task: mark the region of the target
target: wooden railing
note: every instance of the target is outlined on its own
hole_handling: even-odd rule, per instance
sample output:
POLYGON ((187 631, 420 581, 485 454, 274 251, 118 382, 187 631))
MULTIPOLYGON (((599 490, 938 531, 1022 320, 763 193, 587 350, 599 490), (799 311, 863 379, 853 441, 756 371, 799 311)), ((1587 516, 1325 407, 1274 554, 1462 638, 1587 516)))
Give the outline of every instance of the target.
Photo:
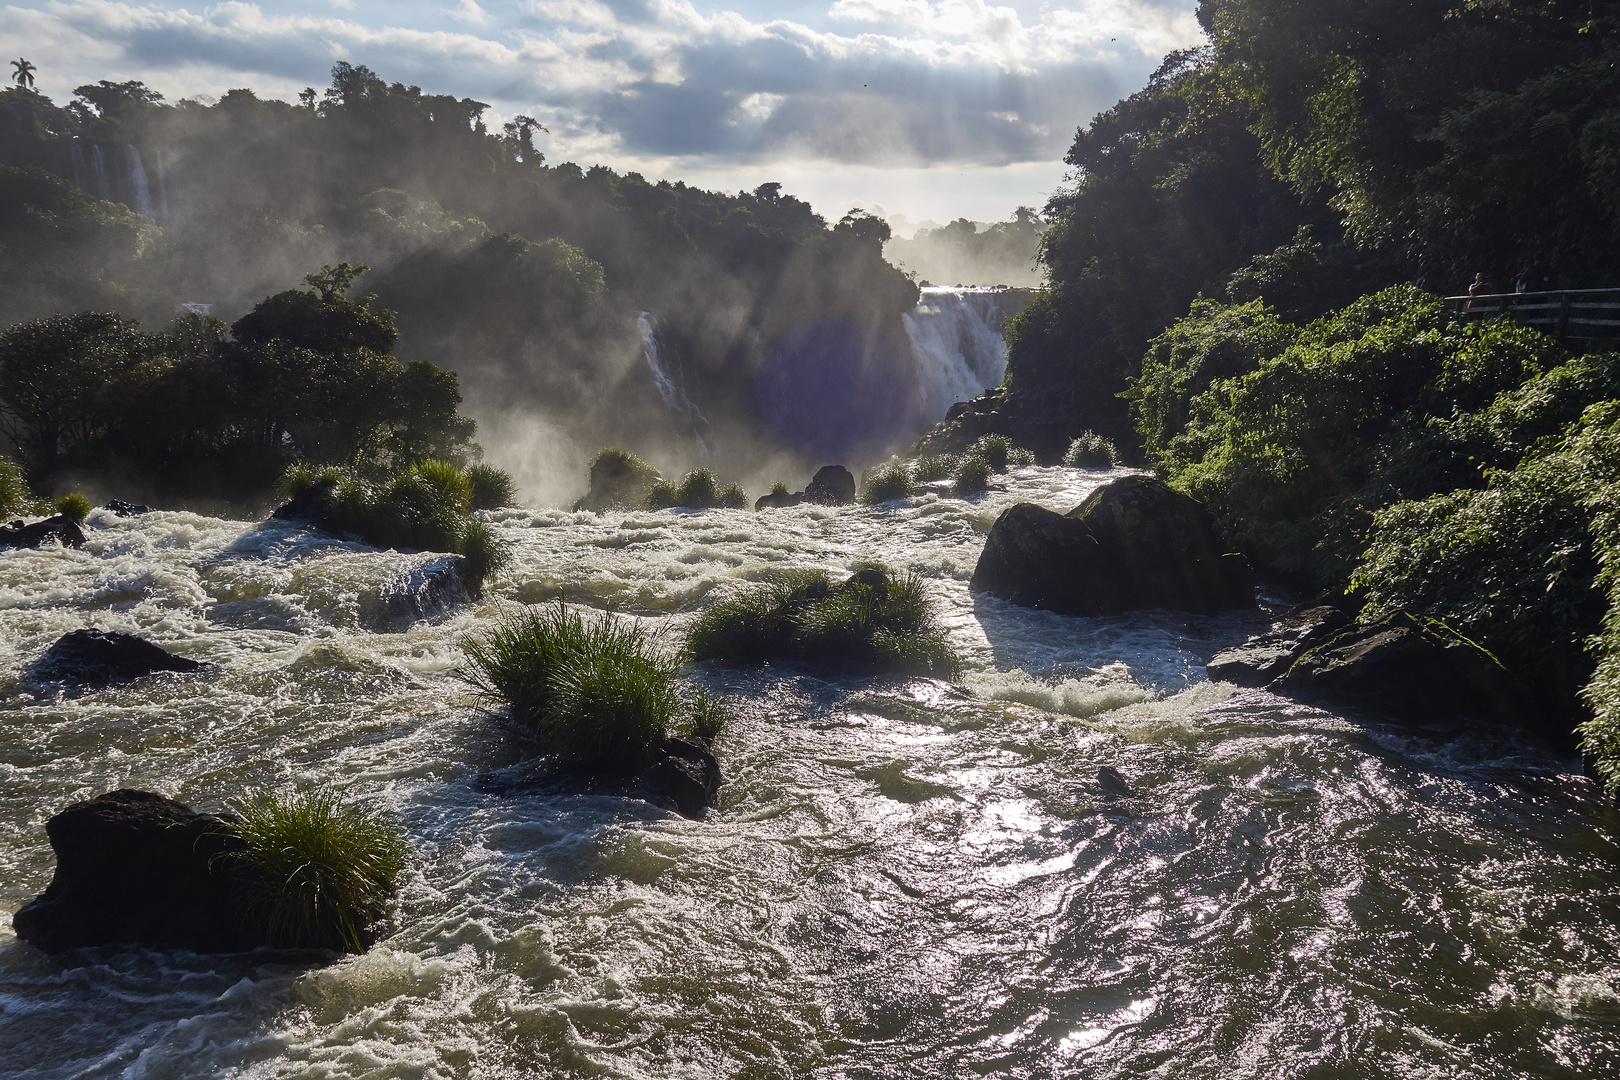
POLYGON ((1591 289, 1446 297, 1455 310, 1476 318, 1507 315, 1563 340, 1596 341, 1620 339, 1620 288, 1614 289, 1591 289))

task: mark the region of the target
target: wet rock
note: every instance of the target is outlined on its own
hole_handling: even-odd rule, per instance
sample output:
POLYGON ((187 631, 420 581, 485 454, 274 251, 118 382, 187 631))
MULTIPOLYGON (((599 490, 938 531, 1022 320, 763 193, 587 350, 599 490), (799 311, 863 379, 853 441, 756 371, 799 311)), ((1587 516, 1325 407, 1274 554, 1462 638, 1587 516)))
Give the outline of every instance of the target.
POLYGON ((160 671, 191 672, 205 666, 197 661, 174 655, 155 645, 133 635, 82 628, 63 636, 34 665, 31 674, 38 679, 96 685, 135 678, 160 671))
POLYGON ((419 622, 441 620, 469 598, 462 567, 465 559, 458 555, 438 555, 423 560, 408 568, 401 569, 382 584, 375 599, 363 608, 365 622, 373 629, 385 632, 402 631, 419 622))
POLYGON ((45 828, 58 863, 47 890, 15 914, 12 924, 19 938, 49 953, 87 946, 134 945, 212 952, 240 951, 264 944, 242 926, 236 888, 216 858, 240 846, 240 840, 222 828, 222 818, 196 813, 181 803, 150 792, 123 789, 79 803, 51 817, 45 828))
POLYGON ((853 475, 842 465, 827 465, 820 468, 804 492, 805 499, 810 502, 826 505, 845 505, 855 503, 856 485, 853 475))
POLYGON ((1339 608, 1320 604, 1286 616, 1278 627, 1243 644, 1217 653, 1205 667, 1211 680, 1247 687, 1262 687, 1284 673, 1299 656, 1350 623, 1350 616, 1339 608))
POLYGON ((324 504, 337 485, 334 480, 328 479, 311 484, 299 492, 288 502, 273 511, 271 517, 277 520, 319 522, 324 504))
POLYGON ((640 786, 652 800, 672 803, 681 815, 691 818, 700 817, 708 807, 713 805, 722 779, 717 759, 707 750, 693 743, 678 739, 668 739, 664 746, 664 756, 641 776, 640 786))
POLYGON ((1123 777, 1114 768, 1107 766, 1100 766, 1097 773, 1097 781, 1100 788, 1107 794, 1122 797, 1130 797, 1135 794, 1123 777))
POLYGON ((0 548, 37 548, 46 543, 55 542, 65 547, 82 548, 86 540, 85 534, 78 523, 67 517, 58 515, 29 525, 19 520, 0 527, 0 548))
POLYGON ((1393 718, 1414 723, 1461 717, 1486 719, 1509 725, 1533 727, 1540 712, 1529 688, 1490 653, 1439 622, 1400 611, 1365 626, 1351 627, 1306 652, 1269 688, 1278 693, 1323 699, 1381 712, 1393 718))
POLYGON ((614 453, 605 453, 598 456, 591 464, 588 493, 576 502, 573 509, 600 512, 615 508, 634 509, 642 507, 651 486, 661 478, 654 470, 629 455, 614 453))
POLYGON ((969 585, 974 592, 988 592, 1018 604, 1074 615, 1109 615, 1137 609, 1162 608, 1206 614, 1254 605, 1254 576, 1243 556, 1224 554, 1210 517, 1200 504, 1151 477, 1126 477, 1102 486, 1077 508, 1064 516, 1031 504, 1019 504, 1003 512, 991 530, 969 585))
POLYGON ((792 493, 783 491, 773 491, 756 500, 755 507, 756 511, 773 508, 785 508, 799 505, 806 501, 807 496, 805 492, 792 493))
POLYGON ((103 509, 111 512, 119 517, 128 517, 137 516, 151 512, 153 508, 142 504, 134 504, 121 500, 113 499, 104 505, 103 509))

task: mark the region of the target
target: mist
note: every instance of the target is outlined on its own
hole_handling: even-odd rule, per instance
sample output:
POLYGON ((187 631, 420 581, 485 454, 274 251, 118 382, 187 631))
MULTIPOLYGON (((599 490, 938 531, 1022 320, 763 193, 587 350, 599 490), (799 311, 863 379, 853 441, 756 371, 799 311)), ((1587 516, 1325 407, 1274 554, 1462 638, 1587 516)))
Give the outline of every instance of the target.
POLYGON ((910 237, 894 236, 885 243, 884 254, 889 261, 923 283, 932 285, 1039 287, 1045 284, 1045 273, 1036 260, 1047 226, 1033 210, 1021 206, 1007 222, 983 223, 960 218, 944 226, 918 225, 910 237))

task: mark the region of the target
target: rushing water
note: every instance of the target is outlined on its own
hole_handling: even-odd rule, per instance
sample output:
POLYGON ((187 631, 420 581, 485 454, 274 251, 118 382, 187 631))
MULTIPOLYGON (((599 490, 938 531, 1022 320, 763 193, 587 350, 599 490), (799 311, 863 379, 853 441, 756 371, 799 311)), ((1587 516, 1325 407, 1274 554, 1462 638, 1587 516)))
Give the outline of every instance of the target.
POLYGON ((8 672, 0 707, 0 908, 11 913, 44 887, 54 866, 42 825, 65 804, 123 785, 159 790, 205 809, 255 786, 324 783, 397 812, 417 853, 391 929, 368 955, 339 960, 265 952, 226 958, 103 948, 47 958, 0 930, 0 1072, 21 1077, 1337 1077, 1601 1077, 1620 1066, 1620 898, 1615 820, 1572 764, 1501 737, 1393 728, 1203 681, 1207 655, 1266 624, 1265 614, 1071 619, 972 598, 965 585, 994 514, 1018 498, 1067 509, 1100 478, 1068 469, 1026 469, 975 502, 926 496, 878 508, 591 515, 528 509, 493 515, 518 554, 481 601, 442 623, 384 635, 365 630, 379 584, 409 559, 295 529, 164 512, 124 521, 97 512, 86 549, 0 553, 0 646, 8 672), (831 680, 789 667, 698 671, 733 697, 739 718, 716 747, 727 776, 717 809, 695 822, 607 792, 572 791, 536 769, 529 745, 475 705, 452 676, 460 639, 509 605, 563 596, 667 625, 672 646, 688 613, 775 565, 847 566, 874 556, 924 573, 971 671, 960 688, 926 680, 831 680), (76 697, 32 697, 22 671, 58 635, 84 625, 138 632, 213 667, 76 697), (1095 781, 1100 765, 1117 768, 1136 793, 1112 798, 1095 781))

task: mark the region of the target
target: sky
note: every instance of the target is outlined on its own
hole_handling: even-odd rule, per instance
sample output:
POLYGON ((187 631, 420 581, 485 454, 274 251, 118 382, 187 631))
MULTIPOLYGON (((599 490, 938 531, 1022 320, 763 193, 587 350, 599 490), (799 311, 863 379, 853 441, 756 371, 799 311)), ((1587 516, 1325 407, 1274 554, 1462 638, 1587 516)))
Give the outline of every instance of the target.
POLYGON ((1039 207, 1067 176, 1062 159, 1077 126, 1144 84, 1164 53, 1201 42, 1192 0, 1076 0, 990 4, 980 0, 734 0, 710 3, 697 0, 290 0, 280 3, 128 3, 111 0, 42 0, 0 5, 0 51, 34 62, 40 90, 65 103, 75 86, 100 79, 139 79, 172 99, 214 96, 243 85, 263 96, 292 100, 305 85, 325 89, 335 60, 367 65, 386 79, 487 102, 492 124, 525 112, 547 126, 536 140, 550 162, 576 161, 734 192, 774 180, 834 220, 853 207, 882 211, 904 235, 919 221, 1005 220, 1019 204, 1039 207))

